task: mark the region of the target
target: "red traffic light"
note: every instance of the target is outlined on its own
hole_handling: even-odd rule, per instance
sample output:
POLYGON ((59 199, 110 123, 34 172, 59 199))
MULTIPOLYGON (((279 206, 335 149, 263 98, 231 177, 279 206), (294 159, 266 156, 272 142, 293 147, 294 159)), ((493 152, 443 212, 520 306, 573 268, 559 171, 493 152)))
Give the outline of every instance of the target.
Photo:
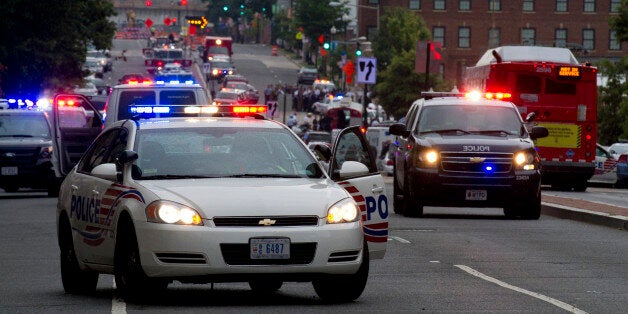
POLYGON ((147 6, 152 6, 152 0, 146 0, 145 3, 146 6, 149 7, 147 6))
POLYGON ((321 44, 323 44, 325 40, 325 39, 324 35, 320 35, 318 38, 318 42, 321 44))

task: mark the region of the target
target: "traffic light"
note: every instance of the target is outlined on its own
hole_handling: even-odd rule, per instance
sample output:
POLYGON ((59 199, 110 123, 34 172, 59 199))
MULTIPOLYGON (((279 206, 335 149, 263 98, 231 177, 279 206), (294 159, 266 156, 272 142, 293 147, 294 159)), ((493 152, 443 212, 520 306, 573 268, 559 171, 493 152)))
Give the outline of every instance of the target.
POLYGON ((187 4, 187 0, 181 0, 179 4, 181 5, 179 6, 186 6, 187 4))
POLYGON ((152 0, 146 0, 145 3, 146 6, 148 7, 152 6, 152 0))
POLYGON ((325 35, 324 38, 323 47, 325 50, 329 50, 331 47, 330 40, 329 36, 325 35))
POLYGON ((362 55, 361 45, 360 42, 356 42, 356 52, 355 52, 358 57, 362 55))
POLYGON ((223 5, 223 11, 227 12, 229 8, 228 7, 226 4, 224 7, 223 5))

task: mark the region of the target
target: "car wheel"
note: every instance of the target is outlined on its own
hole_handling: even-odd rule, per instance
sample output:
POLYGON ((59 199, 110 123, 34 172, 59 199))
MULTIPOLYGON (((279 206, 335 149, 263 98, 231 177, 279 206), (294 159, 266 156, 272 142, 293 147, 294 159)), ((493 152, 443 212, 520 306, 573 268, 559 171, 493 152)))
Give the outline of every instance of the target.
POLYGON ((541 198, 540 191, 537 196, 530 200, 526 202, 526 205, 524 209, 522 217, 525 219, 532 220, 537 220, 540 218, 541 212, 541 198))
POLYGON ((99 274, 91 271, 85 271, 80 269, 73 245, 71 227, 67 216, 64 214, 59 221, 59 237, 60 255, 61 277, 63 286, 66 293, 75 294, 82 294, 95 291, 97 285, 99 274))
POLYGON ((574 184, 573 188, 575 192, 585 192, 587 188, 587 181, 581 181, 583 182, 578 182, 574 184))
POLYGON ((6 193, 14 193, 18 191, 19 190, 19 186, 13 184, 9 184, 3 187, 6 193))
POLYGON ((397 177, 395 173, 396 172, 394 169, 393 174, 393 209, 394 213, 399 214, 403 214, 403 199, 404 197, 400 188, 398 185, 398 182, 397 177))
POLYGON ((422 217, 423 213, 423 207, 422 203, 412 196, 411 190, 409 188, 407 177, 404 181, 405 182, 404 187, 403 208, 403 212, 404 216, 409 217, 422 217))
POLYGON ((370 260, 369 259, 368 245, 365 240, 363 247, 363 251, 362 262, 357 272, 352 275, 339 275, 331 276, 319 279, 313 281, 313 286, 318 296, 326 302, 335 303, 343 303, 350 302, 360 297, 366 285, 368 277, 370 260))
POLYGON ((278 291, 282 286, 284 282, 277 280, 256 280, 254 281, 250 281, 249 284, 250 288, 254 291, 260 293, 270 293, 278 291))
POLYGON ((48 197, 58 197, 59 195, 60 185, 60 181, 56 177, 54 174, 50 174, 48 178, 47 185, 47 193, 48 197))
POLYGON ((121 241, 116 241, 114 256, 114 273, 117 290, 121 297, 128 299, 134 299, 151 295, 153 293, 167 288, 168 282, 160 280, 148 278, 142 269, 137 239, 134 228, 129 218, 125 218, 121 217, 116 238, 121 241))

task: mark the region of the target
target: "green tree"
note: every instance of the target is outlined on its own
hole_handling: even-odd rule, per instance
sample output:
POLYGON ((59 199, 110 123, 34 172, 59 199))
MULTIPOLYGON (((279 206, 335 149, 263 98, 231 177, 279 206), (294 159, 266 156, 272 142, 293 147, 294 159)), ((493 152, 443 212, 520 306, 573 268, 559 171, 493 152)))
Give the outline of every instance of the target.
MULTIPOLYGON (((618 62, 611 62, 607 60, 603 60, 598 64, 599 72, 607 81, 606 85, 598 88, 598 142, 608 145, 618 141, 620 139, 628 139, 628 104, 628 56, 624 56, 618 62)), ((615 31, 620 41, 624 42, 628 42, 628 0, 622 0, 618 16, 611 19, 610 23, 611 29, 615 31)))
POLYGON ((98 49, 110 49, 115 31, 115 25, 106 19, 116 14, 112 3, 107 0, 53 0, 43 3, 37 0, 3 0, 0 6, 0 28, 0 94, 22 97, 36 98, 45 89, 55 90, 81 82, 85 73, 80 69, 86 57, 87 46, 91 44, 98 49))

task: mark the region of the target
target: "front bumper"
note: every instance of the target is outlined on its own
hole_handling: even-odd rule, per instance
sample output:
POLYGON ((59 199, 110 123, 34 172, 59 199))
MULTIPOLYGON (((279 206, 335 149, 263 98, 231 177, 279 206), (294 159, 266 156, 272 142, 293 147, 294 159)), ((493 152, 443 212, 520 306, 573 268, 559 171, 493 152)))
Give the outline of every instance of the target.
POLYGON ((536 198, 540 190, 540 172, 536 170, 528 171, 515 171, 514 173, 496 176, 488 175, 450 175, 439 173, 438 169, 415 168, 410 174, 409 190, 412 198, 423 205, 432 206, 490 207, 503 207, 518 202, 522 202, 536 198), (486 200, 471 200, 467 198, 477 195, 475 191, 486 191, 486 200))
POLYGON ((282 227, 214 227, 212 222, 205 220, 205 226, 187 226, 162 224, 136 221, 136 230, 143 269, 149 277, 161 277, 175 279, 185 282, 245 281, 265 276, 269 276, 287 281, 308 281, 323 274, 352 274, 357 271, 362 260, 363 236, 360 222, 332 225, 325 224, 324 220, 319 220, 318 226, 282 227), (264 260, 250 259, 249 239, 258 237, 289 238, 291 251, 290 260, 264 260))

